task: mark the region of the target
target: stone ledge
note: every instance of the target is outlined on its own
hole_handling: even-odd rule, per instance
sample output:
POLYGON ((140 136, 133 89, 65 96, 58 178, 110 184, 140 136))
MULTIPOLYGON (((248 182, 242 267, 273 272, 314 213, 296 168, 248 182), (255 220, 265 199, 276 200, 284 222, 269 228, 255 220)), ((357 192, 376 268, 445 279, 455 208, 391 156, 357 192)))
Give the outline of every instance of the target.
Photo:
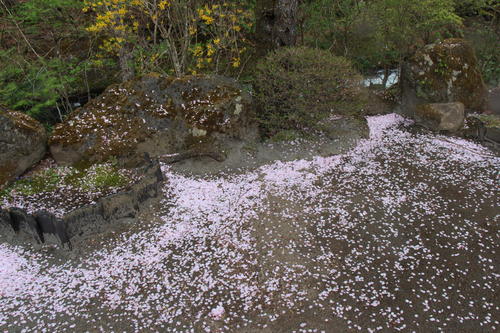
POLYGON ((0 240, 15 244, 32 243, 36 245, 47 244, 56 244, 69 250, 73 249, 72 240, 78 237, 100 233, 108 226, 127 219, 134 219, 140 211, 146 207, 148 202, 158 196, 161 190, 161 184, 164 179, 158 161, 154 161, 144 168, 144 176, 137 182, 131 185, 125 191, 102 197, 94 204, 81 207, 60 217, 46 211, 38 211, 32 214, 28 213, 23 209, 15 207, 4 208, 0 207, 0 240))

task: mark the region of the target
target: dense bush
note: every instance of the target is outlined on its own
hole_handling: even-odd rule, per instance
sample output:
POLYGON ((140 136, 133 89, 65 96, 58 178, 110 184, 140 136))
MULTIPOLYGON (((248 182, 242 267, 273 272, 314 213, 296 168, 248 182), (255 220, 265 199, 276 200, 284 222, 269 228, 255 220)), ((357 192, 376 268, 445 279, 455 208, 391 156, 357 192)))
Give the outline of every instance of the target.
POLYGON ((29 0, 12 2, 10 7, 0 5, 0 104, 4 104, 10 109, 22 111, 46 123, 51 124, 56 121, 60 121, 62 115, 71 111, 72 107, 69 98, 74 94, 86 94, 90 88, 87 78, 88 72, 92 67, 88 58, 92 55, 91 42, 83 27, 85 19, 81 14, 81 0, 29 0))
POLYGON ((465 30, 465 37, 470 41, 476 52, 480 69, 485 82, 493 86, 500 84, 500 45, 498 41, 500 37, 500 31, 495 24, 479 19, 470 23, 468 27, 465 30))
POLYGON ((332 114, 349 115, 359 113, 362 106, 362 97, 361 78, 347 59, 331 55, 328 51, 303 47, 296 48, 282 48, 268 55, 257 67, 255 82, 256 98, 259 110, 258 115, 259 120, 266 135, 272 136, 281 132, 293 130, 305 133, 321 129, 321 121, 332 114))
POLYGON ((344 56, 352 60, 359 70, 366 71, 383 68, 393 68, 398 66, 402 60, 413 52, 414 48, 426 43, 431 43, 438 39, 452 37, 456 27, 460 25, 460 18, 454 14, 453 0, 373 0, 369 1, 347 0, 313 0, 303 2, 303 9, 306 19, 303 25, 303 38, 306 45, 332 50, 334 54, 344 56))
POLYGON ((15 54, 13 49, 4 52, 0 50, 0 102, 7 105, 13 109, 23 111, 30 115, 40 120, 48 120, 48 110, 59 108, 61 114, 69 112, 70 105, 68 99, 69 95, 79 87, 83 87, 82 79, 86 64, 78 62, 74 59, 64 61, 58 58, 46 59, 39 59, 28 61, 24 58, 15 54))
POLYGON ((252 45, 247 36, 252 32, 254 20, 252 0, 83 0, 24 0, 20 1, 0 1, 0 103, 12 109, 25 112, 46 123, 60 121, 60 116, 72 111, 72 104, 82 102, 111 83, 151 72, 157 72, 162 74, 213 73, 238 76, 245 66, 251 54, 252 45))
POLYGON ((497 0, 454 0, 455 10, 457 14, 463 17, 469 16, 484 15, 488 16, 493 15, 495 11, 498 12, 500 6, 497 0))
POLYGON ((85 0, 84 11, 94 18, 92 23, 86 30, 92 32, 100 42, 100 55, 104 57, 119 57, 122 71, 122 80, 128 80, 135 74, 143 74, 151 71, 179 76, 189 73, 211 72, 216 73, 227 73, 239 72, 238 68, 243 65, 248 56, 246 51, 250 45, 246 35, 252 31, 254 16, 248 1, 206 0, 163 0, 159 1, 145 0, 114 0, 110 1, 92 0, 85 0))
MULTIPOLYGON (((180 75, 184 74, 213 73, 245 78, 252 81, 257 57, 253 57, 262 47, 253 34, 256 28, 256 0, 36 0, 4 1, 0 5, 0 103, 12 109, 29 113, 45 123, 53 123, 72 110, 75 102, 82 103, 108 85, 122 79, 151 72, 180 75)), ((461 35, 462 18, 469 20, 482 19, 483 23, 465 29, 465 35, 476 49, 483 74, 490 84, 499 83, 498 48, 498 27, 500 7, 497 0, 303 0, 298 14, 301 36, 298 44, 322 49, 351 60, 358 70, 367 73, 377 70, 395 68, 417 48, 440 39, 461 35)))

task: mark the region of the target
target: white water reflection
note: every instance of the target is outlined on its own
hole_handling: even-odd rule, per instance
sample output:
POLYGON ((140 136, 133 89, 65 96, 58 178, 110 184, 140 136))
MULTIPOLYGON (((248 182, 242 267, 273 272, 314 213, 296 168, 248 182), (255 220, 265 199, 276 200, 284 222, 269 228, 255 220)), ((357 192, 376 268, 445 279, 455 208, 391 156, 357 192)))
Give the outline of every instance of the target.
MULTIPOLYGON (((375 75, 370 76, 366 77, 363 81, 364 86, 368 87, 372 85, 381 85, 383 84, 384 76, 384 70, 379 70, 381 71, 377 71, 375 75)), ((399 82, 399 71, 398 69, 394 69, 389 71, 389 75, 386 84, 386 88, 390 88, 391 87, 399 82)))

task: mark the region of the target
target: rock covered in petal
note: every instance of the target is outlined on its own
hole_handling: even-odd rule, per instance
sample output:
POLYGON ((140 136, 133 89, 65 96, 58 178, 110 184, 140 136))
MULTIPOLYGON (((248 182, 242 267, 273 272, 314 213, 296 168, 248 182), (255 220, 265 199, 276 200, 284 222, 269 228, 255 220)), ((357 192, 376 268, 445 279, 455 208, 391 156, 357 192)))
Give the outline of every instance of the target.
POLYGON ((151 74, 117 85, 111 86, 101 95, 73 113, 64 123, 56 126, 50 140, 50 149, 53 156, 59 164, 73 164, 84 161, 97 162, 107 161, 111 157, 115 157, 133 165, 141 162, 146 151, 151 157, 191 150, 220 150, 225 140, 250 138, 254 135, 254 127, 252 121, 252 103, 250 95, 234 80, 219 76, 190 76, 179 78, 165 77, 151 74))
POLYGON ((131 170, 126 174, 132 176, 128 182, 111 187, 100 188, 99 190, 89 191, 73 186, 66 185, 62 182, 57 184, 61 187, 29 195, 24 195, 13 190, 4 198, 0 197, 0 203, 4 208, 0 210, 0 243, 4 241, 13 244, 56 244, 69 249, 82 238, 97 235, 103 232, 108 232, 111 227, 136 220, 137 214, 149 206, 150 201, 159 195, 163 180, 163 176, 158 162, 153 162, 148 166, 135 171, 131 170))

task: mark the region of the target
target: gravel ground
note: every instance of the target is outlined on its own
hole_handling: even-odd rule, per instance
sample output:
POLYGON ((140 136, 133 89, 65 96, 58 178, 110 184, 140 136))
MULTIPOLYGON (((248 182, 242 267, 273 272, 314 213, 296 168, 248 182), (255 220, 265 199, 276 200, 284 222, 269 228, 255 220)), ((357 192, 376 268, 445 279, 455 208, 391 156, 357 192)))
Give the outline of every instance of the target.
POLYGON ((172 332, 394 332, 495 332, 500 328, 499 276, 499 220, 498 197, 500 158, 472 142, 415 131, 408 121, 394 114, 369 118, 371 137, 346 154, 331 157, 271 163, 251 171, 202 177, 182 174, 164 165, 167 180, 160 208, 142 218, 146 222, 114 235, 97 237, 81 258, 60 262, 48 252, 41 252, 0 244, 0 331, 73 332, 149 331, 172 332))

